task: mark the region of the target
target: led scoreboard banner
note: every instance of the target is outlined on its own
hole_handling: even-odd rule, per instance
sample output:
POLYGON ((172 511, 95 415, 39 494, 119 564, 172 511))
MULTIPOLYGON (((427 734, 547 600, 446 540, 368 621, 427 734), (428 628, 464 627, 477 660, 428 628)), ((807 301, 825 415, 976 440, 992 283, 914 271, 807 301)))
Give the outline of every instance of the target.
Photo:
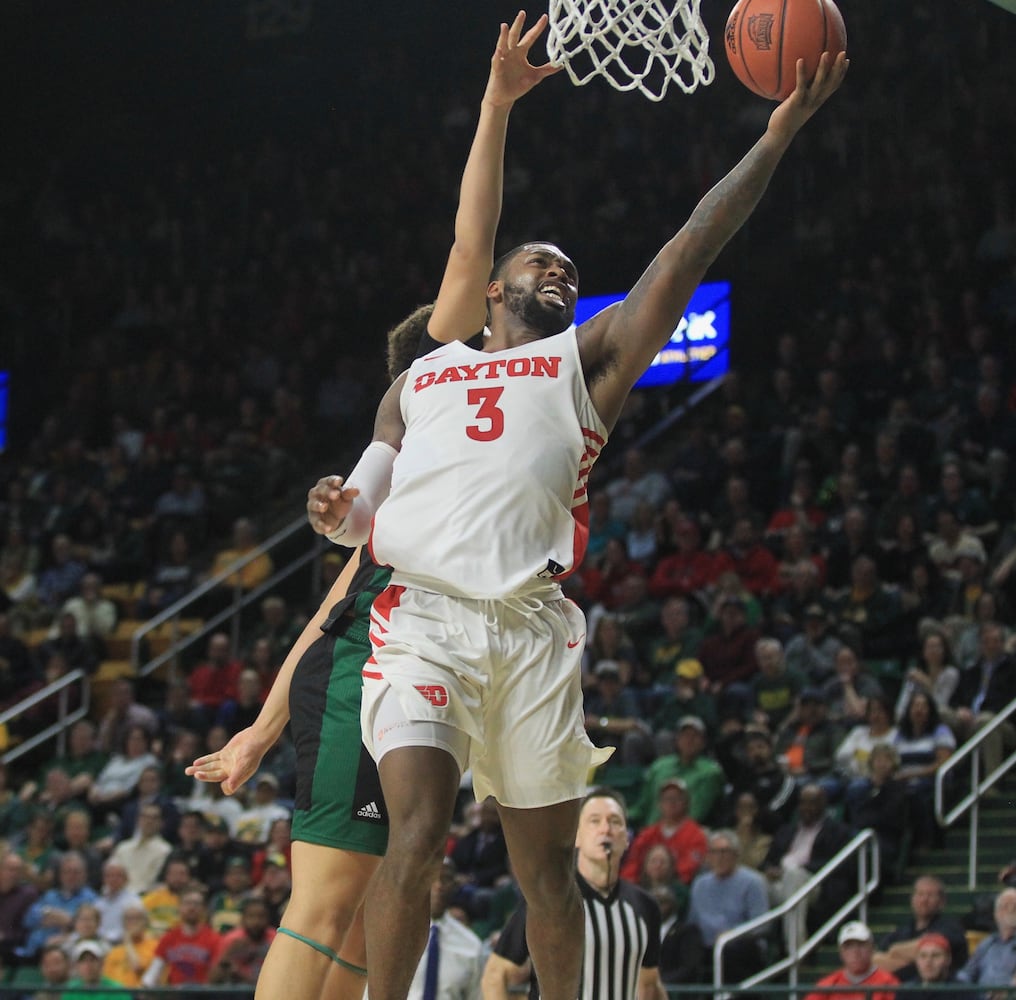
MULTIPOLYGON (((731 283, 726 281, 703 283, 697 287, 685 311, 676 324, 671 338, 636 383, 636 388, 674 384, 682 381, 705 382, 727 373, 730 365, 730 313, 731 283)), ((610 304, 623 300, 626 293, 579 297, 576 305, 575 322, 580 324, 610 304)))

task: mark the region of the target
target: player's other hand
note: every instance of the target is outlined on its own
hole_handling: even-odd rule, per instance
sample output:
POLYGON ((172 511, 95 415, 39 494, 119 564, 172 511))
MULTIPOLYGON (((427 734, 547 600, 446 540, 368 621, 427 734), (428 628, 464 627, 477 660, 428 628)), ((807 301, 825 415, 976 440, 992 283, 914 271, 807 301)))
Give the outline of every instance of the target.
POLYGON ((324 535, 328 535, 336 530, 349 512, 354 498, 359 495, 359 490, 354 487, 344 487, 344 479, 340 476, 334 475, 321 478, 308 492, 307 510, 309 523, 315 532, 324 535))
POLYGON ((186 774, 208 783, 219 783, 224 794, 231 795, 255 774, 267 749, 249 726, 232 737, 222 749, 198 758, 184 770, 186 774))
POLYGON ((529 62, 529 52, 548 24, 548 14, 541 15, 530 29, 523 33, 525 22, 525 13, 520 11, 510 26, 506 23, 501 24, 498 41, 491 62, 491 71, 484 99, 496 105, 510 105, 547 77, 559 71, 561 67, 546 63, 536 67, 529 62))

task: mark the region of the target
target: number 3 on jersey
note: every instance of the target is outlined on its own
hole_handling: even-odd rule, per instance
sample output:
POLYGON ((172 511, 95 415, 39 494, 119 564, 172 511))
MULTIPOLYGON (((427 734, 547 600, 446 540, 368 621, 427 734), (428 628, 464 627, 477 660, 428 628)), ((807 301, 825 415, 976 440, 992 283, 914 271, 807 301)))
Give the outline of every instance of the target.
POLYGON ((482 424, 470 424, 466 426, 466 435, 472 439, 483 442, 495 440, 504 433, 504 412, 496 405, 504 390, 503 386, 490 387, 469 389, 467 393, 467 401, 470 406, 477 406, 476 419, 486 422, 482 424))

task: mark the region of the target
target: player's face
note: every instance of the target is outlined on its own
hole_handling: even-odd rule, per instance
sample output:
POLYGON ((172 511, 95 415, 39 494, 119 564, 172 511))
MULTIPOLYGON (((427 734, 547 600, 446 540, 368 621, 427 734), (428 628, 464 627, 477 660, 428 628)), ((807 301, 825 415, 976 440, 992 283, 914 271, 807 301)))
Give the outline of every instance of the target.
POLYGON ((552 244, 531 244, 523 248, 512 260, 505 275, 503 287, 504 303, 509 312, 543 336, 552 336, 565 330, 574 320, 578 280, 576 268, 570 259, 552 244))

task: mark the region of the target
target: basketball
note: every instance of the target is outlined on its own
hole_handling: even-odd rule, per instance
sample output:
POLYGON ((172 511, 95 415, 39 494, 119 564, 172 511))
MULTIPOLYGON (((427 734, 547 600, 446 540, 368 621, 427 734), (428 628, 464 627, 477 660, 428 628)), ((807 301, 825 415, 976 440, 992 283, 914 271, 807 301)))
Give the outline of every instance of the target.
POLYGON ((724 33, 727 58, 736 76, 748 89, 765 98, 782 101, 792 93, 796 85, 796 63, 798 58, 804 58, 806 74, 810 80, 815 74, 822 51, 829 51, 834 57, 846 48, 846 31, 842 15, 833 0, 739 0, 729 14, 724 33))

